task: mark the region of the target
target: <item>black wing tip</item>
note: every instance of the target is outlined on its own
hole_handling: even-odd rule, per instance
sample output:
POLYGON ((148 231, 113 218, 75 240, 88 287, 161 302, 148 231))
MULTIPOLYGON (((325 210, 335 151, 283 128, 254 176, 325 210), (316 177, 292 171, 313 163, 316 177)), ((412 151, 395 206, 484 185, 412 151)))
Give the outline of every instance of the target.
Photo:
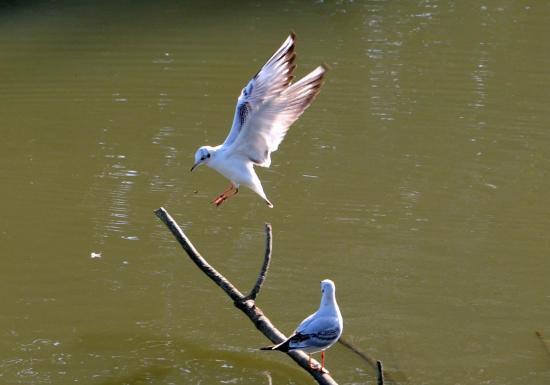
POLYGON ((296 39, 296 34, 294 30, 290 30, 289 32, 289 36, 294 42, 296 39))
POLYGON ((260 350, 275 350, 284 352, 288 352, 289 348, 290 340, 292 337, 278 344, 260 348, 260 350))
MULTIPOLYGON (((292 38, 290 42, 284 50, 282 50, 286 43, 286 41, 279 49, 279 50, 274 53, 272 57, 266 64, 272 61, 272 60, 277 61, 281 61, 286 62, 290 66, 294 63, 296 59, 295 44, 294 38, 292 38), (280 50, 280 54, 276 58, 276 55, 280 50)), ((289 38, 293 36, 291 35, 289 38)))
POLYGON ((287 55, 286 60, 287 61, 289 66, 292 67, 293 64, 295 69, 296 65, 295 63, 297 55, 297 54, 294 50, 294 46, 292 46, 292 48, 288 51, 287 55))
POLYGON ((328 64, 325 62, 324 62, 319 66, 322 67, 325 72, 332 70, 332 67, 328 64))

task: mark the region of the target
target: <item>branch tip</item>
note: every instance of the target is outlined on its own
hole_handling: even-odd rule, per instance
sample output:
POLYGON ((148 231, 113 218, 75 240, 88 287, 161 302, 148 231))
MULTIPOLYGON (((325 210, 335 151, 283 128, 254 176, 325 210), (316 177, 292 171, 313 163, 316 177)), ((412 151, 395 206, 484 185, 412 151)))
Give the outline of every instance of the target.
POLYGON ((384 376, 383 365, 381 361, 377 360, 376 362, 377 366, 377 384, 380 385, 384 385, 384 376))
POLYGON ((259 273, 255 284, 246 298, 249 299, 255 300, 260 291, 263 284, 266 278, 267 273, 269 268, 272 254, 272 227, 270 223, 265 223, 266 243, 263 263, 259 273))

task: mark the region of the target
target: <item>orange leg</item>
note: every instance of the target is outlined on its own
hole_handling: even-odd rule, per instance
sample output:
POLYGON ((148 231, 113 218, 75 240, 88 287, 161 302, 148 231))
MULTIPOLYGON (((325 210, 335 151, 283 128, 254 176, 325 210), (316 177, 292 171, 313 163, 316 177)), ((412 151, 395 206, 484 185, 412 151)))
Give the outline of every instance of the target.
POLYGON ((213 203, 217 206, 221 205, 224 201, 236 194, 238 193, 238 188, 237 188, 232 184, 231 183, 228 189, 227 189, 223 192, 218 197, 214 199, 212 203, 213 203))
POLYGON ((223 197, 234 188, 233 184, 231 183, 227 189, 225 190, 218 196, 214 199, 213 203, 217 200, 223 197))
POLYGON ((318 371, 322 373, 330 373, 324 368, 325 362, 325 353, 323 352, 321 352, 321 365, 313 365, 311 362, 311 355, 308 354, 308 363, 310 368, 314 370, 318 371))

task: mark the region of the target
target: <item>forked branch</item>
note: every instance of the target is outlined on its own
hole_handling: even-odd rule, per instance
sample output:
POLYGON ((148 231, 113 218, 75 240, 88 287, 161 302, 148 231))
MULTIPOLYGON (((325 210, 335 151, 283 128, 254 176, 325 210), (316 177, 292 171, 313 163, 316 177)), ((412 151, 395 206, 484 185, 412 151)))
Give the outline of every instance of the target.
MULTIPOLYGON (((272 244, 272 230, 270 225, 266 223, 266 250, 262 267, 257 280, 249 295, 245 296, 228 280, 206 261, 195 248, 177 224, 164 208, 159 208, 154 212, 169 229, 194 263, 218 286, 233 300, 234 305, 244 313, 256 327, 261 332, 272 342, 276 344, 285 340, 286 336, 275 327, 268 318, 258 306, 256 306, 255 299, 258 294, 265 279, 270 264, 272 244)), ((313 377, 319 385, 338 385, 328 373, 323 373, 310 367, 307 355, 301 351, 295 350, 287 353, 293 360, 313 377)), ((318 361, 311 359, 313 366, 319 365, 318 361)))
POLYGON ((255 284, 251 291, 247 296, 247 299, 255 300, 266 278, 267 272, 269 268, 271 259, 272 249, 272 229, 271 225, 266 223, 265 225, 266 237, 266 248, 263 263, 257 279, 255 284))
POLYGON ((349 350, 357 355, 365 362, 375 370, 376 370, 378 382, 379 385, 384 383, 386 377, 390 382, 397 383, 394 378, 391 378, 389 373, 386 372, 383 368, 382 362, 378 360, 368 353, 361 350, 349 341, 342 337, 337 341, 349 350))

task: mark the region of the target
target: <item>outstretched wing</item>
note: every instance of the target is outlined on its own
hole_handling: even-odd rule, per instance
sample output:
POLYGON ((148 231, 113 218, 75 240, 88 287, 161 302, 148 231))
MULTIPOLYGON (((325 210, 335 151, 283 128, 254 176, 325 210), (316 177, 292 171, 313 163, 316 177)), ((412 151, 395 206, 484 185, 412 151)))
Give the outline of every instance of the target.
POLYGON ((241 131, 244 124, 252 112, 258 108, 265 101, 277 96, 289 85, 293 78, 292 74, 295 67, 294 61, 296 56, 295 51, 295 34, 292 32, 281 46, 242 90, 237 102, 233 123, 230 132, 223 145, 227 146, 234 142, 241 131))
POLYGON ((276 151, 291 125, 295 122, 310 105, 320 90, 326 70, 325 66, 320 66, 303 78, 285 89, 277 96, 266 100, 255 109, 251 109, 247 114, 241 129, 241 133, 234 140, 231 150, 241 154, 245 156, 256 164, 263 167, 269 167, 271 162, 270 153, 276 151))

